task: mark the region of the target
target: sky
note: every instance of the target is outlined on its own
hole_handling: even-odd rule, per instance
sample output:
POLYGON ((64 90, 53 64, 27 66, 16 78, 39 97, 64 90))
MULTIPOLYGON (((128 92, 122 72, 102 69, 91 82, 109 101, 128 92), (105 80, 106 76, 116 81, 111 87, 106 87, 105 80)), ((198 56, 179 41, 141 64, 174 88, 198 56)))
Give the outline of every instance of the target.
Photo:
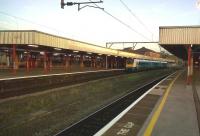
MULTIPOLYGON (((60 0, 1 0, 0 9, 0 30, 9 29, 21 30, 28 29, 35 29, 41 31, 74 39, 91 43, 105 47, 105 42, 142 42, 159 41, 159 26, 165 26, 200 25, 200 8, 197 8, 197 0, 103 0, 103 3, 97 5, 105 9, 105 11, 116 17, 129 26, 129 28, 115 20, 114 18, 107 14, 101 9, 87 7, 82 9, 79 12, 77 5, 71 6, 66 6, 62 10, 60 6, 60 0), (135 16, 132 15, 123 4, 122 2, 124 2, 135 16), (136 15, 146 27, 144 27, 135 17, 136 15)), ((158 47, 150 45, 148 48, 158 51, 158 47)), ((71 2, 85 2, 90 0, 71 0, 71 2)), ((113 48, 122 48, 122 45, 113 45, 113 48)), ((136 46, 136 48, 140 48, 140 46, 136 46)), ((130 46, 129 44, 124 46, 130 46)))

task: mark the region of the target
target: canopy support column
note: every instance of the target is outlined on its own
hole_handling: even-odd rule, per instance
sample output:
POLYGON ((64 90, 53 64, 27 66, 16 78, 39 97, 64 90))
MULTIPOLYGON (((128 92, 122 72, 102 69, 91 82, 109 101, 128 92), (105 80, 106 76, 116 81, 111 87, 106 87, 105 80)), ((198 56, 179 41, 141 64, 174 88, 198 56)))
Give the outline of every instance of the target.
POLYGON ((17 62, 15 61, 17 61, 16 56, 16 46, 17 45, 13 44, 12 57, 13 55, 12 59, 13 57, 13 74, 16 75, 17 66, 17 62))
POLYGON ((193 62, 192 59, 193 61, 192 56, 192 50, 190 44, 188 47, 188 64, 187 77, 187 84, 190 85, 191 85, 192 81, 193 68, 192 65, 193 62))
POLYGON ((80 68, 82 72, 84 69, 83 54, 81 54, 80 57, 80 68))
POLYGON ((44 73, 47 74, 47 52, 44 52, 44 73))
POLYGON ((105 57, 106 69, 108 69, 108 56, 106 55, 105 57))

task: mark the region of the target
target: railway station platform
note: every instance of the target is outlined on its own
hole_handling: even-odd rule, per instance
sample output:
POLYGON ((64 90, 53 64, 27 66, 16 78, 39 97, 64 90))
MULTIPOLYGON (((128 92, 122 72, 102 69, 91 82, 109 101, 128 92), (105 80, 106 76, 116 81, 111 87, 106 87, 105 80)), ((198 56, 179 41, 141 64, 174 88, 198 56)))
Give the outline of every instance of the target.
POLYGON ((69 73, 82 72, 93 71, 106 70, 110 70, 112 69, 98 68, 86 67, 82 69, 81 69, 77 67, 73 67, 69 70, 65 70, 64 68, 56 68, 51 70, 51 71, 46 72, 45 73, 43 68, 37 68, 33 70, 27 72, 26 69, 21 69, 17 71, 17 72, 13 74, 12 69, 0 69, 0 79, 13 78, 21 77, 36 76, 47 75, 56 74, 69 73))
POLYGON ((193 136, 199 136, 198 115, 198 104, 200 96, 200 69, 193 70, 195 74, 193 77, 193 85, 187 85, 186 83, 187 71, 180 71, 168 77, 156 85, 144 95, 140 101, 139 100, 133 104, 131 108, 129 107, 125 110, 123 115, 119 115, 108 124, 95 135, 112 136, 120 135, 133 136, 193 136), (199 99, 197 101, 195 97, 199 99))

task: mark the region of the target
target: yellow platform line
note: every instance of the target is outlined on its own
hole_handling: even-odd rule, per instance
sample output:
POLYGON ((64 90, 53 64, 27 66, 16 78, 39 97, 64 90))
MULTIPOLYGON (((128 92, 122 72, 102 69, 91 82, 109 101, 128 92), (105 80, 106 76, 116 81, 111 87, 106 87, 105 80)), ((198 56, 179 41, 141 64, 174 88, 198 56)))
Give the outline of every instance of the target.
POLYGON ((153 129, 158 119, 163 108, 168 96, 171 89, 173 85, 176 80, 180 75, 182 73, 179 73, 170 84, 167 89, 162 99, 160 104, 153 115, 150 121, 150 122, 147 127, 144 133, 144 136, 151 136, 153 129))

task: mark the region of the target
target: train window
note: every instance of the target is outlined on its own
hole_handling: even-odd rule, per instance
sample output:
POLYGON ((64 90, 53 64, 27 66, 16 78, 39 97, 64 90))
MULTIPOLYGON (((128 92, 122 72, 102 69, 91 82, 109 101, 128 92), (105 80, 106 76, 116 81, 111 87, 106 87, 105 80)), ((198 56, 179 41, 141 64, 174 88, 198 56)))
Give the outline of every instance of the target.
POLYGON ((132 64, 133 62, 133 60, 131 59, 127 59, 127 64, 132 64))

